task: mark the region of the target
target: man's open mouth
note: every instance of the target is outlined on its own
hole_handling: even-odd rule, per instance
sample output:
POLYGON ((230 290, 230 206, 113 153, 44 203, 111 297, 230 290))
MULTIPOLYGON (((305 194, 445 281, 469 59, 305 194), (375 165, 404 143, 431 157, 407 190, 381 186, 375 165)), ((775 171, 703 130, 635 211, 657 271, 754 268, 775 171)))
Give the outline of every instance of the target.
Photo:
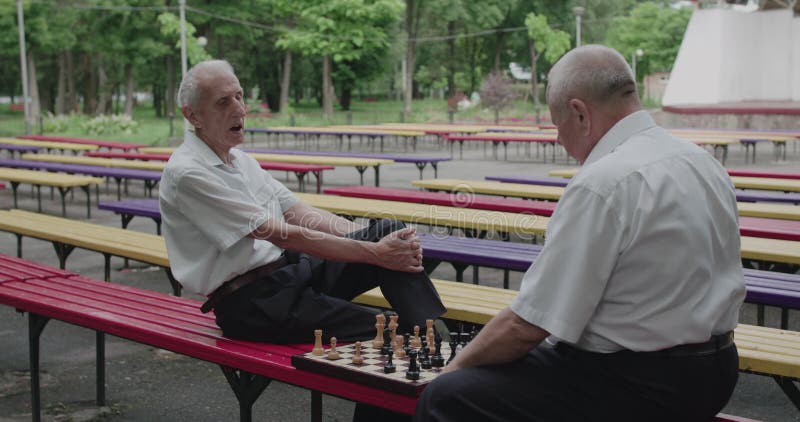
POLYGON ((243 125, 236 125, 234 126, 233 126, 228 130, 236 132, 243 130, 243 125))

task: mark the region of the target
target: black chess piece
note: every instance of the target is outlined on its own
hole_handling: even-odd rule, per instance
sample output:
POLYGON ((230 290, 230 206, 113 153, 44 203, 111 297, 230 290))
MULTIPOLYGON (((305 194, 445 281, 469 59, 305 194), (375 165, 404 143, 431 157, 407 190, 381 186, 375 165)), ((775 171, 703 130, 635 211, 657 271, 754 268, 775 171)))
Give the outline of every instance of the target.
POLYGON ((410 335, 409 333, 405 333, 404 336, 404 345, 403 347, 404 351, 406 354, 408 356, 411 349, 410 344, 410 335))
POLYGON ((420 353, 419 362, 422 369, 431 369, 432 367, 431 361, 429 355, 429 349, 427 346, 427 342, 423 342, 420 349, 420 353))
POLYGON ((473 327, 469 334, 469 340, 470 342, 477 336, 478 332, 477 328, 473 324, 473 327))
POLYGON ((383 355, 387 355, 391 349, 391 331, 389 328, 385 328, 383 332, 383 344, 380 350, 380 354, 383 355))
POLYGON ((441 368, 445 366, 444 358, 441 353, 442 337, 438 334, 437 334, 434 341, 435 343, 435 353, 431 360, 432 367, 437 368, 441 368))
POLYGON ((450 355, 447 361, 447 365, 448 364, 455 358, 457 352, 457 348, 459 344, 459 340, 461 336, 461 332, 455 332, 451 333, 451 340, 449 344, 450 346, 450 355))
POLYGON ((387 360, 385 364, 383 369, 385 374, 386 373, 393 373, 396 371, 396 367, 393 363, 392 359, 393 355, 393 350, 391 350, 391 348, 388 351, 387 356, 387 360))
POLYGON ((417 351, 412 349, 409 353, 409 366, 408 370, 406 374, 406 379, 413 380, 417 380, 420 378, 420 374, 419 367, 417 363, 417 351))

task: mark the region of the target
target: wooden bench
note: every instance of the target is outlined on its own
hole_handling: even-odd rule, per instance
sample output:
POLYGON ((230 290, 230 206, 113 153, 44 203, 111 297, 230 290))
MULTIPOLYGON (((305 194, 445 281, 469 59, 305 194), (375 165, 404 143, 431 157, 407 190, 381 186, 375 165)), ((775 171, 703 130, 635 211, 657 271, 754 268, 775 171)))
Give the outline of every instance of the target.
MULTIPOLYGON (((316 189, 317 193, 321 193, 322 176, 322 172, 326 170, 332 170, 336 167, 323 165, 286 163, 276 162, 259 162, 262 169, 269 170, 284 171, 294 173, 298 180, 298 187, 301 192, 305 192, 305 176, 310 173, 314 175, 316 182, 316 189)), ((95 151, 83 154, 88 157, 119 159, 150 161, 168 161, 171 155, 168 153, 136 153, 124 152, 95 151)))
POLYGON ((162 172, 166 164, 162 162, 142 161, 115 159, 111 159, 95 157, 58 155, 50 154, 24 154, 21 158, 25 160, 70 164, 87 165, 108 167, 127 168, 162 172))
POLYGON ((58 172, 91 176, 112 178, 116 181, 117 189, 117 200, 121 199, 121 189, 122 183, 124 180, 127 193, 127 180, 142 180, 144 183, 145 195, 152 196, 152 190, 161 178, 161 172, 155 171, 110 167, 106 167, 91 165, 67 164, 52 162, 45 162, 26 160, 20 160, 0 159, 0 167, 16 168, 34 170, 42 170, 50 172, 58 172))
POLYGON ((145 146, 141 144, 92 139, 79 138, 56 136, 32 135, 22 135, 17 138, 39 141, 67 143, 87 145, 93 145, 100 148, 115 149, 120 149, 124 151, 136 150, 145 146))
MULTIPOLYGON (((393 160, 369 158, 345 157, 331 157, 315 155, 305 155, 301 156, 285 154, 266 154, 250 153, 253 158, 262 163, 283 163, 313 165, 354 167, 358 171, 360 178, 360 184, 364 185, 364 172, 370 167, 374 168, 375 186, 379 186, 380 182, 380 165, 391 164, 393 160)), ((149 147, 147 148, 142 148, 142 152, 149 153, 171 154, 175 149, 170 147, 149 147)))
POLYGON ((37 209, 40 213, 42 209, 41 200, 41 186, 49 186, 57 188, 61 197, 62 215, 66 217, 66 194, 76 187, 81 188, 86 194, 87 214, 87 218, 91 218, 91 195, 89 191, 90 186, 102 183, 103 179, 85 176, 78 176, 74 175, 50 173, 28 170, 5 168, 0 168, 0 180, 8 181, 12 185, 13 199, 13 205, 16 209, 18 205, 17 189, 20 183, 32 184, 36 188, 37 194, 37 209))
POLYGON ((789 179, 800 180, 800 173, 790 173, 769 171, 753 170, 728 170, 728 174, 731 176, 752 177, 757 177, 779 179, 789 179))
MULTIPOLYGON (((321 392, 407 414, 412 414, 418 397, 404 396, 341 379, 296 369, 290 364, 292 355, 310 351, 311 344, 281 345, 240 341, 223 337, 213 321, 213 314, 199 313, 200 302, 143 290, 101 282, 0 254, 0 303, 28 313, 32 419, 39 422, 41 415, 40 359, 40 337, 47 323, 53 319, 96 330, 96 401, 98 406, 105 405, 105 334, 160 348, 219 365, 239 403, 241 421, 252 421, 252 406, 273 379, 312 390, 311 420, 321 420, 321 392)), ((745 332, 746 342, 757 336, 757 346, 768 340, 769 332, 741 327, 737 331, 737 345, 741 342, 739 332, 745 332)), ((512 298, 504 298, 490 307, 465 311, 472 313, 491 313, 493 308, 502 307, 512 298)), ((745 371, 758 372, 764 360, 763 356, 746 362, 745 371)), ((743 421, 735 416, 719 414, 715 421, 743 421)), ((437 288, 446 287, 438 281, 437 288)))
POLYGON ((199 311, 200 302, 149 291, 97 281, 5 256, 0 255, 0 303, 28 313, 31 380, 31 403, 34 421, 40 420, 41 406, 39 374, 40 370, 40 337, 49 319, 59 320, 96 331, 96 400, 99 407, 105 404, 105 333, 136 342, 171 351, 219 365, 239 401, 241 421, 252 421, 252 406, 271 381, 275 380, 312 390, 311 420, 321 420, 321 393, 328 394, 408 414, 413 412, 418 397, 406 396, 319 374, 295 369, 291 364, 291 355, 310 352, 312 344, 284 345, 247 342, 224 338, 215 323, 213 313, 203 314, 199 311))
POLYGON ((0 143, 14 145, 29 146, 43 148, 48 151, 57 150, 63 152, 70 151, 74 154, 86 151, 96 150, 98 147, 94 145, 70 144, 66 143, 37 141, 22 139, 0 137, 0 143))
POLYGON ((14 158, 16 153, 18 153, 21 155, 25 153, 36 153, 44 149, 43 147, 37 146, 21 145, 0 143, 0 150, 8 151, 11 158, 14 158))
POLYGON ((530 200, 511 198, 501 198, 485 195, 461 195, 454 193, 421 191, 412 189, 360 186, 345 186, 324 189, 326 194, 360 198, 419 203, 434 205, 450 206, 508 212, 523 213, 546 216, 552 215, 557 203, 552 201, 530 200))
MULTIPOLYGON (((292 135, 296 138, 299 137, 304 141, 311 138, 319 142, 322 136, 334 137, 336 139, 339 149, 343 148, 344 139, 347 138, 348 142, 348 148, 349 150, 352 137, 366 138, 368 142, 372 144, 372 149, 375 150, 375 141, 380 141, 380 152, 384 151, 384 143, 386 138, 393 138, 402 139, 406 141, 410 140, 412 145, 412 150, 416 151, 417 137, 424 135, 423 132, 408 130, 400 130, 376 126, 371 127, 353 126, 304 127, 294 127, 247 128, 243 131, 251 133, 251 142, 255 133, 261 133, 267 135, 292 135)), ((404 146, 407 149, 409 143, 405 141, 404 146)))
POLYGON ((537 134, 515 133, 506 133, 488 132, 469 135, 445 135, 444 140, 450 143, 451 158, 453 155, 453 145, 458 141, 460 150, 460 158, 463 158, 463 144, 465 141, 490 142, 492 143, 494 159, 498 159, 497 148, 500 143, 504 146, 504 156, 507 161, 507 146, 509 142, 533 144, 545 146, 551 146, 552 152, 552 159, 555 163, 555 158, 557 143, 557 135, 550 132, 544 132, 537 134))

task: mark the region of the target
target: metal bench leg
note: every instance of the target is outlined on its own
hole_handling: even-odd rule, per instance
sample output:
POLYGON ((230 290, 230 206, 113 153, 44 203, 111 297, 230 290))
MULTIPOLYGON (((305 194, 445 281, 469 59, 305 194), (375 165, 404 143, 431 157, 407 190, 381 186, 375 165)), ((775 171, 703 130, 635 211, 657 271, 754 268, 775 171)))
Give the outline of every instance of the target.
POLYGON ((375 165, 374 168, 375 182, 375 186, 378 187, 379 187, 380 183, 380 165, 375 165))
POLYGON ((787 308, 781 308, 781 320, 780 327, 785 330, 788 329, 789 313, 789 309, 787 308))
POLYGON ((311 422, 322 422, 322 395, 319 391, 311 390, 311 422))
POLYGON ((65 269, 65 264, 68 257, 74 249, 76 247, 73 245, 69 245, 59 242, 52 242, 54 248, 56 253, 59 260, 60 269, 65 269))
POLYGON ((420 179, 423 179, 423 171, 426 165, 426 163, 424 162, 415 162, 415 164, 418 169, 420 173, 420 179))
POLYGON ((65 196, 67 193, 71 191, 71 188, 67 188, 59 187, 58 189, 61 197, 62 211, 62 217, 66 217, 66 213, 65 196))
POLYGON ((41 419, 40 380, 40 336, 47 323, 49 318, 31 313, 29 313, 29 353, 31 386, 31 397, 32 419, 35 422, 39 422, 41 419))
MULTIPOLYGON (((35 188, 36 188, 37 196, 37 212, 41 213, 42 211, 41 196, 41 185, 36 185, 35 188)), ((62 215, 65 215, 64 195, 62 191, 63 188, 59 188, 60 193, 61 191, 62 199, 62 215)))
POLYGON ((456 281, 461 282, 463 281, 463 274, 468 265, 457 263, 451 263, 454 268, 456 272, 456 281))
POLYGON ((757 325, 760 326, 764 326, 765 324, 765 308, 764 304, 757 304, 757 325))
POLYGON ((366 167, 364 166, 355 166, 356 170, 359 172, 360 180, 360 185, 364 185, 364 172, 366 171, 366 167))
POLYGON ((174 296, 179 297, 181 296, 182 287, 180 283, 176 280, 170 268, 165 268, 166 273, 169 281, 172 287, 174 296))
POLYGON ((105 333, 96 330, 96 401, 98 406, 105 406, 105 333))
POLYGON ((22 237, 24 237, 20 234, 15 233, 17 240, 17 256, 18 258, 22 258, 22 237))
POLYGON ((475 265, 473 265, 473 284, 478 285, 479 283, 479 266, 475 265))
POLYGON ((240 411, 240 422, 252 422, 252 406, 271 381, 271 379, 244 371, 224 366, 220 366, 239 403, 240 411))
POLYGON ((13 199, 13 208, 18 208, 17 191, 17 189, 20 183, 18 182, 12 182, 14 181, 10 182, 10 183, 12 187, 13 199))
POLYGON ((784 377, 776 375, 772 375, 773 378, 793 404, 800 410, 800 392, 795 384, 791 378, 784 377))

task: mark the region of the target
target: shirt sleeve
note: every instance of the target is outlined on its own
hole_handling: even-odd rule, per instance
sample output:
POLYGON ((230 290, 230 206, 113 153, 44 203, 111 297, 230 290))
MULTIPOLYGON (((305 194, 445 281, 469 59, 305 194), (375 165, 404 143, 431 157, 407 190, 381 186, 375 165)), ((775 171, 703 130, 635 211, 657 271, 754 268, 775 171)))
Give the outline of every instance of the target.
POLYGON ((276 198, 279 202, 281 208, 281 212, 284 213, 299 202, 299 199, 284 185, 272 177, 267 171, 263 171, 266 182, 273 190, 276 198))
POLYGON ((225 250, 253 231, 267 220, 268 216, 264 208, 258 205, 253 198, 243 191, 231 188, 222 183, 216 183, 207 173, 190 170, 181 175, 177 182, 177 204, 180 212, 220 250, 225 250))
POLYGON ((623 234, 617 211, 613 208, 611 199, 581 186, 573 186, 565 192, 549 224, 545 246, 535 262, 524 275, 520 292, 511 305, 511 310, 525 320, 568 342, 576 343, 601 300, 621 249, 623 234))

